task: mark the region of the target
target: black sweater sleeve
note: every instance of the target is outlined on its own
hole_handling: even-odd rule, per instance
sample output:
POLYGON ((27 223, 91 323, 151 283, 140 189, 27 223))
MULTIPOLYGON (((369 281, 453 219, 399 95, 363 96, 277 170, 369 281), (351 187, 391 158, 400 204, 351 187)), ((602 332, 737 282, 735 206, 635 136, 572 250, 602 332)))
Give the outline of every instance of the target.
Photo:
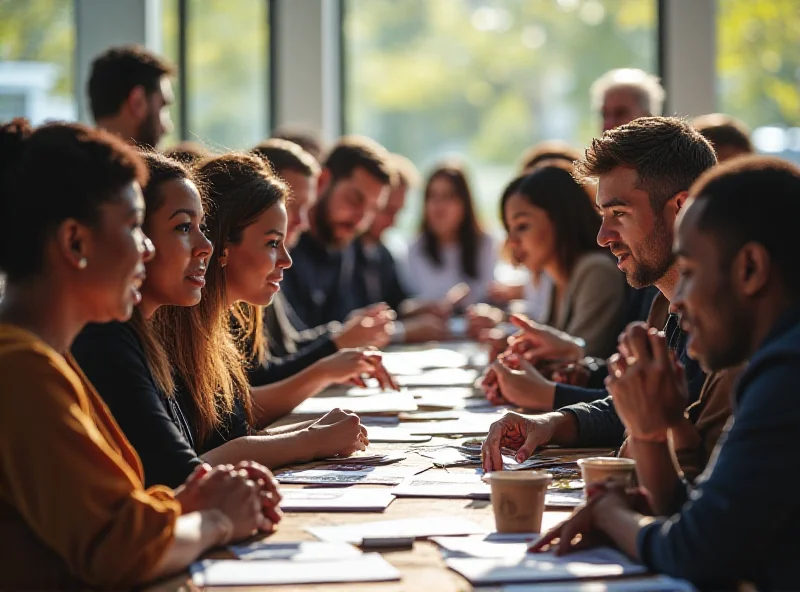
POLYGON ((317 361, 336 353, 337 347, 330 337, 323 336, 311 342, 298 351, 279 358, 269 358, 264 365, 256 365, 248 369, 248 378, 251 386, 261 386, 278 382, 296 374, 308 367, 317 361))
POLYGON ((141 342, 129 324, 109 323, 88 325, 74 342, 72 349, 73 356, 109 408, 114 418, 139 455, 144 469, 146 487, 158 484, 175 488, 181 484, 201 462, 182 430, 178 418, 173 418, 175 411, 158 388, 149 369, 141 342))

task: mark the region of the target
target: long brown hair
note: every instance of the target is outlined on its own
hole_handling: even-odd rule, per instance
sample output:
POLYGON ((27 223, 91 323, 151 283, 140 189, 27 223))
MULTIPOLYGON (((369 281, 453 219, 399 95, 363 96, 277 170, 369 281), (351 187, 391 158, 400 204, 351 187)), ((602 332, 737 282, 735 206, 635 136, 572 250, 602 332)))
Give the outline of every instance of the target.
POLYGON ((176 371, 191 395, 195 423, 201 443, 233 410, 235 400, 239 398, 251 424, 252 418, 248 379, 245 370, 247 362, 252 359, 262 359, 266 350, 266 340, 263 329, 263 308, 242 302, 233 307, 227 302, 225 269, 219 261, 227 245, 241 240, 243 231, 265 211, 277 203, 285 201, 288 190, 285 184, 272 174, 268 166, 258 157, 242 154, 226 154, 200 162, 195 172, 211 204, 207 215, 208 235, 214 248, 208 267, 205 290, 200 304, 194 307, 164 307, 163 326, 172 332, 173 349, 171 355, 176 371), (234 334, 231 329, 231 314, 240 330, 234 334))
MULTIPOLYGON (((136 307, 130 322, 142 344, 149 369, 158 388, 169 397, 174 393, 175 383, 165 341, 164 331, 158 318, 145 319, 136 307)), ((149 178, 147 185, 143 187, 143 195, 146 206, 146 214, 143 228, 146 234, 153 214, 163 206, 164 198, 161 189, 165 183, 177 180, 187 180, 196 184, 193 172, 181 162, 154 151, 145 150, 141 154, 148 168, 149 178)))
MULTIPOLYGON (((456 195, 463 204, 464 216, 458 231, 458 238, 461 249, 461 262, 462 270, 467 277, 474 278, 478 277, 477 262, 480 241, 484 234, 477 219, 472 196, 467 178, 463 166, 457 163, 446 163, 436 168, 429 177, 424 192, 424 201, 426 205, 430 197, 430 189, 433 182, 440 178, 446 179, 453 187, 456 195)), ((427 217, 424 213, 421 228, 424 251, 438 266, 442 265, 440 247, 438 239, 431 230, 427 217)))

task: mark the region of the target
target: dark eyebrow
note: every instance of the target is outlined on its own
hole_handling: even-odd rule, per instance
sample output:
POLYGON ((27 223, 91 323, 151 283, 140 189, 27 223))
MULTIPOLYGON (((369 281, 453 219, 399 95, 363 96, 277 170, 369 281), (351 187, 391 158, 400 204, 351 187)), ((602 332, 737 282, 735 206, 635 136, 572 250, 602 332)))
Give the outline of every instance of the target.
POLYGON ((597 204, 597 208, 602 211, 610 208, 617 207, 627 207, 631 205, 624 200, 620 198, 613 198, 602 204, 597 204))
POLYGON ((185 208, 181 208, 173 212, 169 219, 170 220, 180 214, 186 214, 192 218, 199 217, 197 212, 194 210, 185 208))
POLYGON ((284 237, 284 233, 277 229, 270 229, 263 234, 268 235, 276 234, 280 236, 280 237, 284 237))
POLYGON ((531 214, 527 212, 519 212, 513 215, 511 220, 515 220, 522 217, 529 217, 531 214))

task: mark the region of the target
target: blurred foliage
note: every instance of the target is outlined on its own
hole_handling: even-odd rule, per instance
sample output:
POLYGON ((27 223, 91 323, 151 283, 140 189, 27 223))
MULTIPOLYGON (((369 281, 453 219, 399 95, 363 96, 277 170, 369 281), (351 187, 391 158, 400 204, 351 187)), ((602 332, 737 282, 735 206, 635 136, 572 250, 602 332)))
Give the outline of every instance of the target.
POLYGON ((54 94, 68 98, 73 94, 75 29, 74 24, 74 5, 72 0, 0 0, 0 61, 29 61, 53 63, 59 66, 59 74, 56 85, 53 90, 54 94))
MULTIPOLYGON (((188 92, 188 139, 201 142, 216 150, 233 149, 249 149, 269 134, 269 21, 267 0, 189 0, 187 7, 187 89, 176 88, 176 93, 188 92)), ((178 56, 178 0, 162 0, 162 43, 165 54, 176 63, 178 56)), ((178 138, 176 132, 164 141, 164 146, 177 142, 178 138)), ((176 125, 179 120, 179 113, 177 107, 171 112, 176 125)))
POLYGON ((741 119, 753 128, 764 125, 800 126, 800 52, 797 47, 800 40, 800 2, 796 0, 718 0, 718 12, 717 103, 720 111, 729 113, 741 119))

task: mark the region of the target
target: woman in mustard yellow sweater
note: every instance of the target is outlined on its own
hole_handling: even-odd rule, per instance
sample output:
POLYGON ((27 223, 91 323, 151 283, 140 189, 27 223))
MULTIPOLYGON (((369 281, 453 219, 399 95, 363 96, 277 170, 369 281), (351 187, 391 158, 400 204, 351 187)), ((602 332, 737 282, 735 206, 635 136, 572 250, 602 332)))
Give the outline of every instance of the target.
POLYGON ((280 518, 275 508, 279 497, 269 472, 252 463, 235 468, 201 466, 176 490, 159 487, 144 489, 140 461, 92 387, 68 354, 71 342, 86 323, 128 319, 139 298, 145 259, 152 256, 152 248, 140 228, 144 207, 139 186, 146 172, 136 152, 111 135, 74 124, 51 124, 33 131, 23 119, 0 127, 0 268, 5 275, 5 292, 0 303, 0 523, 0 533, 6 551, 0 555, 0 589, 64 589, 87 585, 112 588, 130 587, 182 570, 208 548, 270 528, 280 518))

